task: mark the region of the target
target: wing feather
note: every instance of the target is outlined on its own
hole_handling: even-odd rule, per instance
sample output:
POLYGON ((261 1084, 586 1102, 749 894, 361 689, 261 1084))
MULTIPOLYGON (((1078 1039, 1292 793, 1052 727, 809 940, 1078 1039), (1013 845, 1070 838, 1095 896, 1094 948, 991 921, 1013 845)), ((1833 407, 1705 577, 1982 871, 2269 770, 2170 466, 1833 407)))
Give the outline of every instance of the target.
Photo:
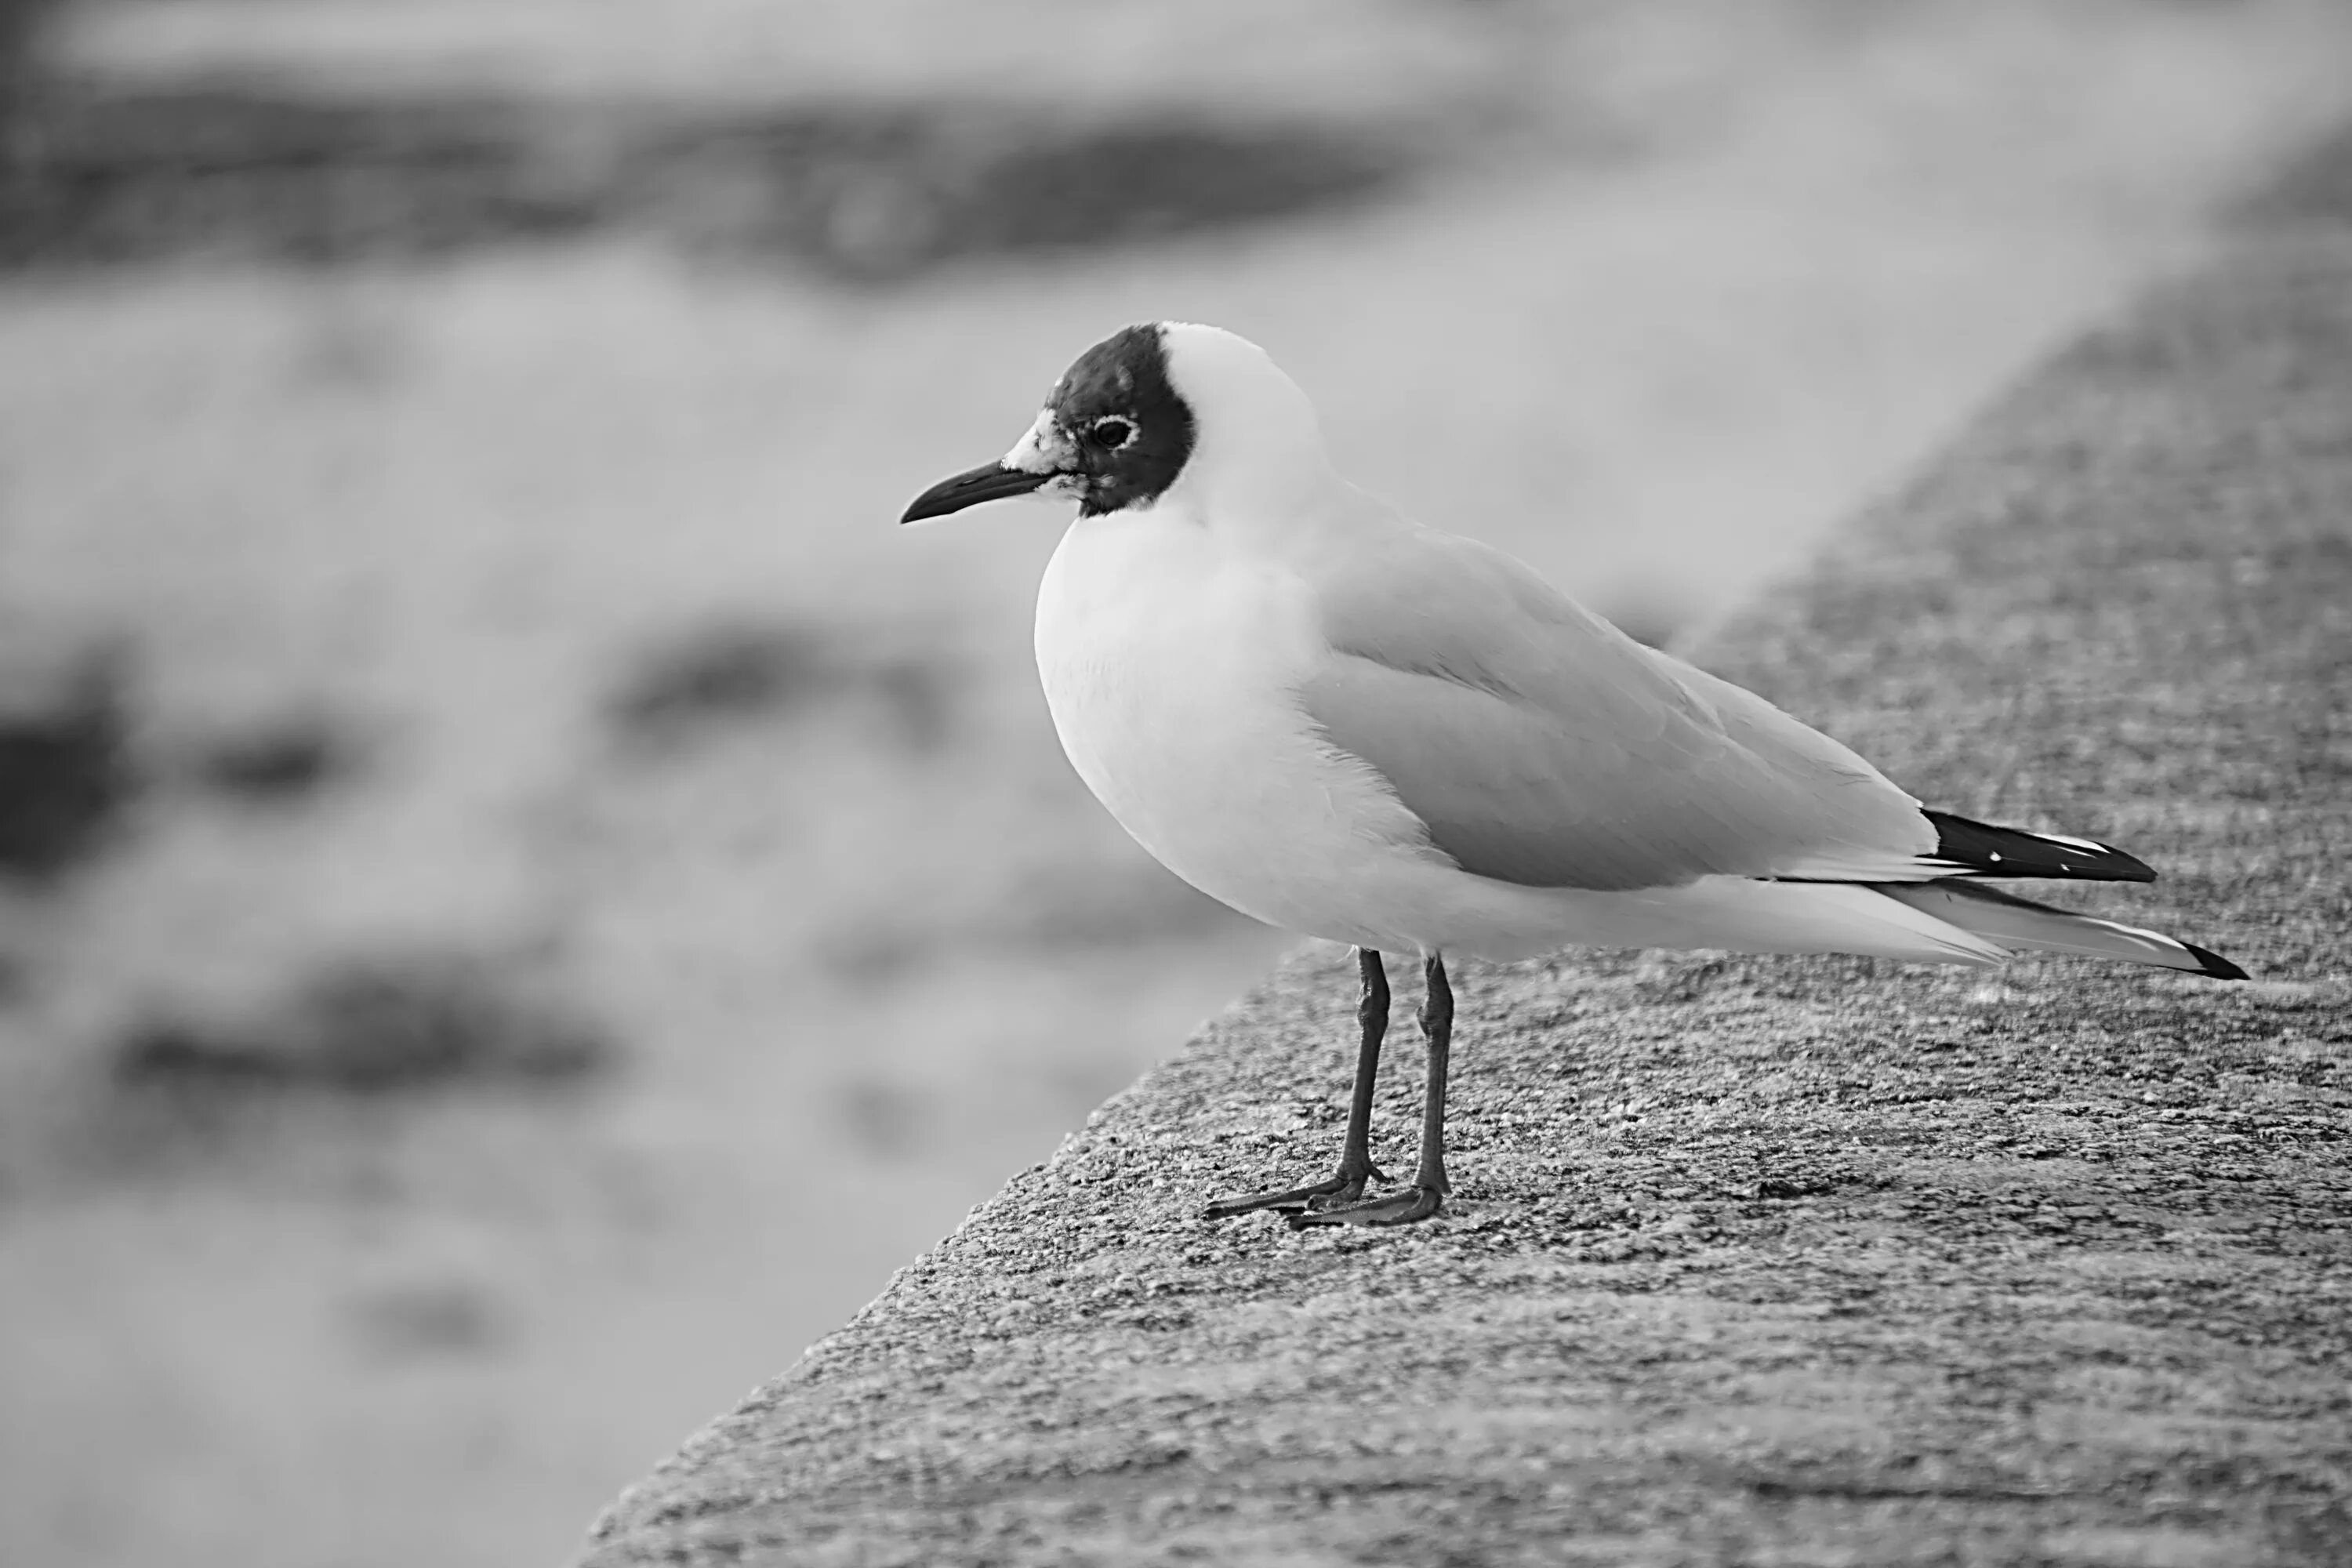
POLYGON ((1426 826, 1433 844, 1474 873, 1523 885, 1608 890, 1682 885, 1706 875, 1905 879, 1935 874, 1919 863, 1937 840, 1917 803, 1852 752, 1739 688, 1634 642, 1504 553, 1457 537, 1401 528, 1315 574, 1330 658, 1301 686, 1300 701, 1331 743, 1376 769, 1426 826))

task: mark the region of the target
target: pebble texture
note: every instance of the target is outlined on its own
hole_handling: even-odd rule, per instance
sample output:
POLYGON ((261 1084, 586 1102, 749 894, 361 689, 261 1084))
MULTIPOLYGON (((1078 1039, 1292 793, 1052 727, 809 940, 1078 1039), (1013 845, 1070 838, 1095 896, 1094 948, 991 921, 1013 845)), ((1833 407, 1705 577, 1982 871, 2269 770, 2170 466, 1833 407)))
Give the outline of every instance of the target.
MULTIPOLYGON (((811 1564, 2065 1564, 2189 1568, 2352 1563, 2352 142, 2341 142, 2244 210, 2218 259, 2043 367, 1910 488, 1849 530, 1820 568, 1702 649, 1702 660, 1849 742, 1933 805, 2117 842, 2162 871, 2158 884, 2057 893, 2220 949, 2257 975, 2240 986, 2083 961, 2020 962, 1998 975, 1861 961, 1611 953, 1458 969, 1452 1203, 1438 1220, 1404 1232, 1290 1234, 1274 1216, 1202 1220, 1210 1195, 1322 1174, 1336 1156, 1351 1057, 1352 966, 1344 952, 1308 951, 1003 1190, 865 1310, 623 1497, 596 1526, 590 1563, 811 1564)), ((1398 1005, 1374 1142, 1389 1170, 1411 1169, 1418 1074, 1410 965, 1397 963, 1398 1005)))

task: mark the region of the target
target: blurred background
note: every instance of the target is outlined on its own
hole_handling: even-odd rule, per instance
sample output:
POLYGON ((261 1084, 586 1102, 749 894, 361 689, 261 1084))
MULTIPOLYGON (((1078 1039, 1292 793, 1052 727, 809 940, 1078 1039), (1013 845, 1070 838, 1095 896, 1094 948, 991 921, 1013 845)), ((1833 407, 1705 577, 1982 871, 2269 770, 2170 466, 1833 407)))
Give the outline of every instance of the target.
POLYGON ((1063 520, 1042 502, 898 530, 913 492, 1009 446, 1067 360, 1129 320, 1206 319, 1261 340, 1318 400, 1343 468, 1418 516, 1501 543, 1652 641, 1689 637, 1935 445, 2000 383, 2137 283, 2189 258, 2232 194, 2352 105, 2352 9, 2326 0, 0 0, 0 1563, 286 1567, 560 1561, 608 1496, 880 1289, 888 1275, 1268 967, 1284 941, 1192 896, 1130 847, 1066 769, 1027 665, 1031 595, 1063 520))

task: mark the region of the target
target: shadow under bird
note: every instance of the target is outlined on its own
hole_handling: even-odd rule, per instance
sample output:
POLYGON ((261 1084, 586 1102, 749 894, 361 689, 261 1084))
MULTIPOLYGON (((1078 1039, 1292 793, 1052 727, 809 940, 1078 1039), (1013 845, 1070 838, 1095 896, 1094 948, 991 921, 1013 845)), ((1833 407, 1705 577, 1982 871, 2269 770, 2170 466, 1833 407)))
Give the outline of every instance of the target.
POLYGON ((2140 859, 2088 839, 1996 826, 1927 809, 1855 753, 1749 692, 1632 639, 1499 551, 1412 523, 1343 479, 1330 466, 1309 399, 1255 343, 1213 326, 1167 322, 1129 327, 1087 351, 1055 384, 1035 422, 1004 457, 940 483, 906 509, 908 523, 1031 491, 1076 500, 1079 512, 1042 579, 1034 645, 1045 693, 1068 760, 1106 808, 1158 860, 1195 887, 1257 920, 1357 947, 1362 984, 1359 1061, 1339 1165, 1327 1180, 1215 1202, 1212 1216, 1277 1208, 1296 1226, 1407 1224, 1437 1213, 1449 1189, 1443 1134, 1452 1009, 1445 953, 1520 958, 1572 945, 1857 954, 1984 966, 2028 951, 2124 960, 2237 981, 2244 972, 2212 952, 2164 935, 2052 908, 1983 885, 1997 877, 2152 881, 2140 859), (1410 1187, 1368 1200, 1370 1111, 1390 1001, 1382 952, 1414 952, 1424 965, 1427 1079, 1418 1168, 1410 1187))

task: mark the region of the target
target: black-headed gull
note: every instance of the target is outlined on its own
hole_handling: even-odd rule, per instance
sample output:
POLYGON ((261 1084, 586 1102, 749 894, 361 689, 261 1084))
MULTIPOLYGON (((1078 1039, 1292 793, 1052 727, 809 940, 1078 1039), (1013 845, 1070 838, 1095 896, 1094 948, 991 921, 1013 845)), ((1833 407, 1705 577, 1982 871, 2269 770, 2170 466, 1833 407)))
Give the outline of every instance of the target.
POLYGON ((1444 954, 1523 957, 1572 945, 1860 954, 1987 966, 2022 950, 2113 958, 2238 980, 2244 972, 2213 952, 2167 936, 2032 903, 1980 884, 1987 878, 2152 880, 2142 861, 2092 840, 1990 826, 1927 809, 1850 750, 1745 690, 1632 639, 1499 551, 1412 523, 1341 479, 1329 463, 1309 399, 1255 343, 1213 326, 1167 322, 1130 327, 1087 350, 1055 384, 1035 422, 1003 458, 942 482, 916 499, 902 521, 938 517, 984 500, 1039 491, 1075 500, 1079 513, 1044 574, 1034 649, 1052 717, 1070 761, 1095 795, 1147 851, 1192 885, 1262 921, 1356 946, 1362 982, 1360 1058, 1340 1164, 1328 1180, 1215 1203, 1212 1215, 1281 1208, 1295 1225, 1408 1223, 1435 1214, 1448 1190, 1442 1129, 1452 1005, 1444 954), (1372 1088, 1390 1005, 1381 952, 1403 950, 1423 959, 1428 1071, 1419 1167, 1409 1189, 1365 1202, 1372 1088))

